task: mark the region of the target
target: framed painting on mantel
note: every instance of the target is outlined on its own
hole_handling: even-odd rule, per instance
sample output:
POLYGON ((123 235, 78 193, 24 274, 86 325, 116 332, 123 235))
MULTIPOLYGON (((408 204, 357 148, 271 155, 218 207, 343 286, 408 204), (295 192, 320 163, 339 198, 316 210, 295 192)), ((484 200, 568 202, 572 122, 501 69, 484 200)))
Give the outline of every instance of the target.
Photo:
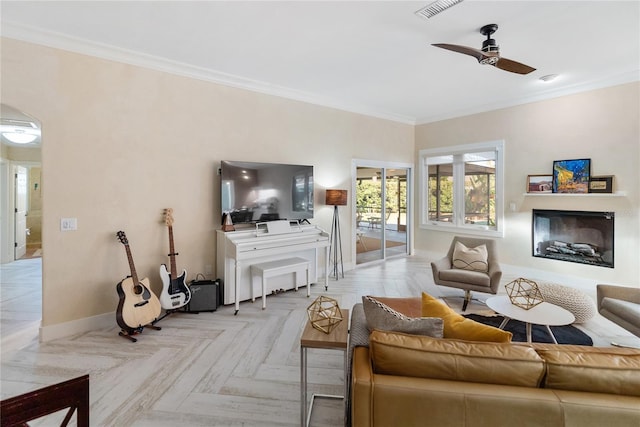
POLYGON ((557 160, 553 162, 553 193, 589 193, 590 169, 591 159, 573 159, 571 160, 557 160))
POLYGON ((526 189, 527 193, 552 193, 553 175, 528 175, 527 180, 527 185, 526 189))
POLYGON ((589 187, 589 193, 613 193, 613 178, 615 178, 611 175, 609 176, 592 176, 590 180, 589 187))

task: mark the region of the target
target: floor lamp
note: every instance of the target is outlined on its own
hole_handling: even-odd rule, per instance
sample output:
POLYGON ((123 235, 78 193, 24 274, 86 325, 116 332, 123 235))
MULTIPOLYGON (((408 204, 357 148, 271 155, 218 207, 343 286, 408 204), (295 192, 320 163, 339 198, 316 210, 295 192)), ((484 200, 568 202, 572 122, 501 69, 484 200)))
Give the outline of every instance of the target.
POLYGON ((332 268, 332 274, 338 281, 339 277, 338 262, 340 265, 340 271, 343 279, 344 277, 344 272, 342 254, 341 234, 340 230, 339 219, 338 206, 343 206, 347 205, 347 190, 338 190, 326 189, 326 205, 334 205, 333 223, 332 221, 330 240, 329 258, 332 268))

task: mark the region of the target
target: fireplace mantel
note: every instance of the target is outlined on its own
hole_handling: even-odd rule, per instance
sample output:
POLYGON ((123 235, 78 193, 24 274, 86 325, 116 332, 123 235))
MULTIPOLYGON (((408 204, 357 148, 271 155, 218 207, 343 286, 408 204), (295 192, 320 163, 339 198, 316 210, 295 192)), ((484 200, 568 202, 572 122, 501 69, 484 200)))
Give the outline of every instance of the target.
POLYGON ((524 196, 529 197, 627 197, 627 191, 618 191, 614 193, 551 193, 523 193, 524 196))

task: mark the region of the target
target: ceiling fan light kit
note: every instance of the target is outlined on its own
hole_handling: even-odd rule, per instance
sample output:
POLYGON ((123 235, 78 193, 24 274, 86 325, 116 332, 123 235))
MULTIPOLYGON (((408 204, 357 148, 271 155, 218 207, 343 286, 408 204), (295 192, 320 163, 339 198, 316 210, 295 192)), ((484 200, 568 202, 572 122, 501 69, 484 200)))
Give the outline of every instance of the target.
POLYGON ((476 58, 480 64, 487 65, 492 65, 502 70, 525 75, 537 70, 529 66, 500 56, 499 50, 499 46, 491 36, 498 28, 498 24, 489 24, 484 26, 480 29, 480 33, 488 38, 482 42, 482 49, 477 49, 465 46, 449 44, 431 44, 433 46, 471 56, 476 58))
POLYGON ((550 82, 553 81, 559 77, 559 75, 557 74, 548 74, 550 75, 546 75, 539 78, 539 80, 546 83, 546 82, 550 82))
POLYGON ((431 3, 415 12, 414 13, 419 16, 423 18, 428 19, 459 3, 464 0, 438 0, 432 3, 431 3))

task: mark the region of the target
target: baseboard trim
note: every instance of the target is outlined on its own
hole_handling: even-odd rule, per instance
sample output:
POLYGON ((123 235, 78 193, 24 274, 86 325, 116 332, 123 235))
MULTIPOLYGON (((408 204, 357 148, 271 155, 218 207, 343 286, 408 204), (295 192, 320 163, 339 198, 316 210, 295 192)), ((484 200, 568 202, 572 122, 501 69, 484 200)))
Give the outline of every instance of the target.
POLYGON ((115 313, 112 312, 66 322, 48 326, 41 326, 39 330, 39 338, 40 342, 46 342, 57 339, 98 329, 104 329, 115 326, 116 322, 116 318, 115 313))
MULTIPOLYGON (((40 342, 45 342, 98 329, 105 329, 117 326, 115 312, 112 312, 44 327, 41 326, 39 330, 39 338, 40 342)), ((595 288, 596 280, 566 275, 562 275, 555 272, 548 272, 543 270, 505 264, 501 264, 503 275, 502 283, 506 283, 514 278, 521 277, 528 277, 534 280, 545 280, 550 282, 563 284, 583 290, 595 300, 595 288)), ((423 257, 431 260, 435 260, 441 258, 443 254, 438 254, 428 251, 423 251, 417 250, 416 256, 423 257)), ((350 262, 344 262, 344 271, 350 271, 356 267, 350 262)), ((315 283, 324 284, 324 275, 315 283)), ((329 277, 329 286, 331 286, 333 280, 329 277)))

